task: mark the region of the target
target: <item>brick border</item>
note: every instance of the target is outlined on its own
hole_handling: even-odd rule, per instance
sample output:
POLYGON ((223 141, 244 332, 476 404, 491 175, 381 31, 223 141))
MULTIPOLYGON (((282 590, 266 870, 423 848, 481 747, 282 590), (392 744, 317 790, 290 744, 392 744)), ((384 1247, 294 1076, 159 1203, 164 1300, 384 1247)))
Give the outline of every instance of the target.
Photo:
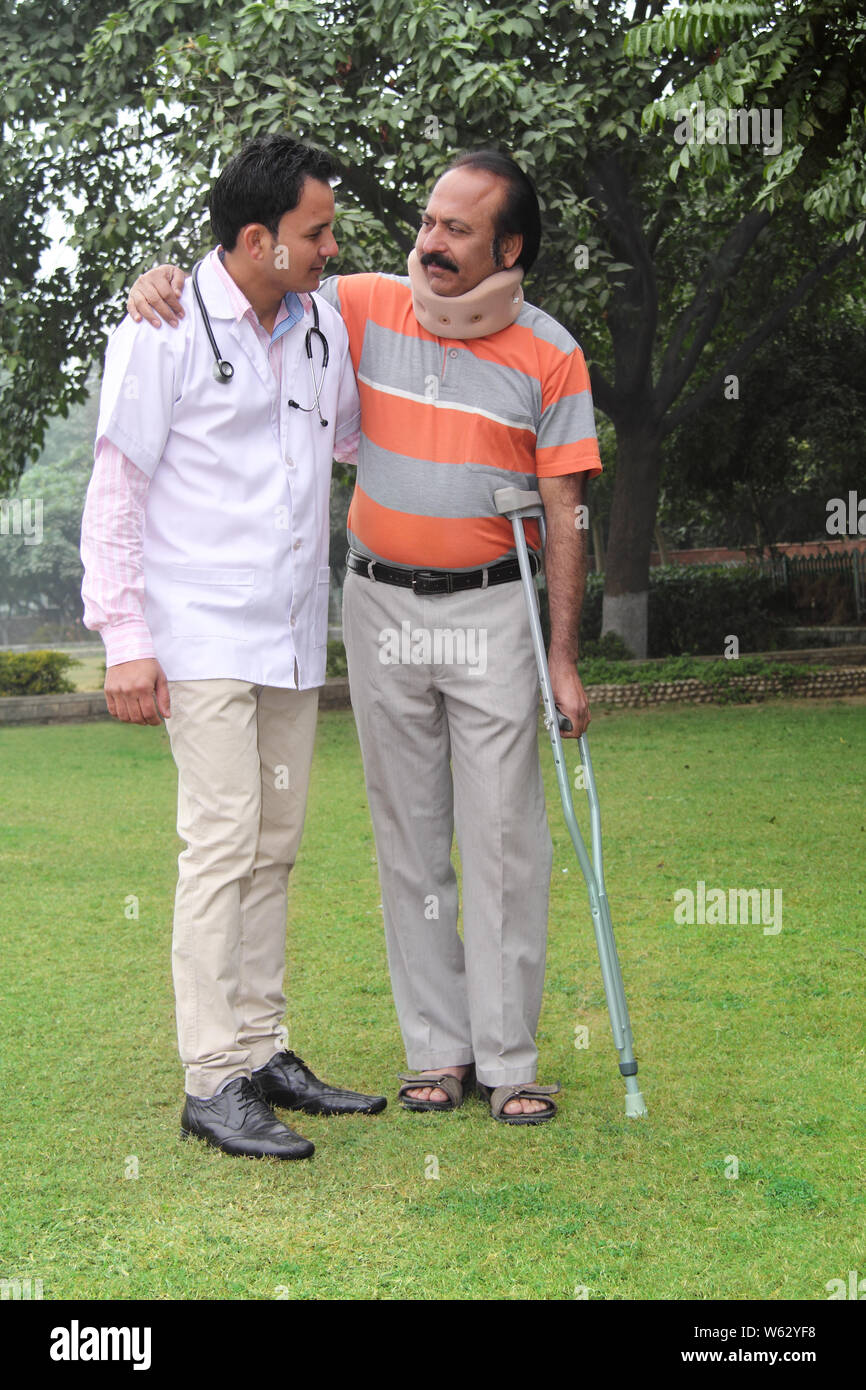
POLYGON ((684 679, 667 682, 657 682, 644 686, 633 684, 605 684, 586 687, 590 703, 628 707, 640 707, 671 702, 683 702, 723 704, 737 702, 737 697, 745 695, 748 702, 757 702, 769 697, 804 698, 821 698, 866 693, 866 667, 820 671, 786 681, 780 677, 753 676, 733 677, 729 685, 718 686, 695 679, 684 679))
POLYGON ((78 692, 71 694, 33 695, 0 698, 0 726, 12 726, 28 724, 51 724, 110 719, 103 692, 78 692))
MULTIPOLYGON (((33 724, 59 724, 75 722, 88 722, 110 719, 103 692, 77 692, 68 694, 32 695, 13 697, 0 697, 0 727, 33 724)), ((327 682, 320 695, 320 709, 349 708, 348 678, 339 678, 327 682)))

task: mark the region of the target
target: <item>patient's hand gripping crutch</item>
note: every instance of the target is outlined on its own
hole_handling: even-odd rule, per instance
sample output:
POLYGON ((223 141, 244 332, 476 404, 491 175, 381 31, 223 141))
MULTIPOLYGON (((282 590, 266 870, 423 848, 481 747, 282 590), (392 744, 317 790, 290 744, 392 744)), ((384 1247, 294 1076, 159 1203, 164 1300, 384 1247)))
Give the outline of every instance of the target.
POLYGON ((631 1029, 604 881, 602 854, 600 811, 586 734, 578 739, 591 820, 592 862, 588 856, 575 814, 560 732, 559 713, 555 707, 523 524, 524 519, 539 518, 543 544, 545 539, 544 510, 539 493, 514 487, 497 489, 494 496, 497 511, 508 518, 512 523, 543 701, 545 726, 550 738, 564 816, 588 889, 590 906, 614 1041, 620 1057, 619 1066, 626 1084, 626 1116, 632 1117, 646 1116, 647 1108, 638 1084, 631 1029))

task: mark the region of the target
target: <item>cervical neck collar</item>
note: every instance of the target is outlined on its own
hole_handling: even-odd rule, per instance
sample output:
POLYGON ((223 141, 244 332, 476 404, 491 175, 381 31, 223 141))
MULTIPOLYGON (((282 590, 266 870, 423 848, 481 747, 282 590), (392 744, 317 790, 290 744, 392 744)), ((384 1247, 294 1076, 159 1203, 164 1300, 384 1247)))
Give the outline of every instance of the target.
POLYGON ((516 320, 524 301, 522 287, 523 269, 518 267, 493 273, 468 292, 455 296, 439 296, 431 288, 414 248, 407 259, 415 317, 423 328, 438 337, 461 340, 491 335, 509 326, 516 320))

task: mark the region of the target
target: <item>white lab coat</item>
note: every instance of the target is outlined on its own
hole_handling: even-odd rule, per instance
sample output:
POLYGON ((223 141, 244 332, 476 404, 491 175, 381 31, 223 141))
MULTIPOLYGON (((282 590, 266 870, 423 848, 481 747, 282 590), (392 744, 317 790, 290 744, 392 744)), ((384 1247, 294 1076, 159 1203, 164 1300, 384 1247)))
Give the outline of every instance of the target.
MULTIPOLYGON (((358 428, 359 402, 344 323, 330 304, 318 299, 320 326, 328 339, 330 358, 320 395, 324 429, 315 410, 307 413, 287 407, 292 397, 305 406, 315 403, 304 342, 313 311, 281 337, 282 388, 279 392, 266 352, 247 320, 236 321, 226 290, 208 257, 201 266, 199 284, 221 355, 232 363, 235 375, 227 385, 213 379, 214 356, 188 278, 182 291, 185 316, 177 329, 123 321, 108 341, 98 429, 149 477, 143 543, 145 614, 157 657, 169 680, 232 678, 273 686, 307 689, 324 683, 328 616, 329 494, 332 456, 358 428)), ((317 383, 321 375, 320 342, 312 340, 317 383)))

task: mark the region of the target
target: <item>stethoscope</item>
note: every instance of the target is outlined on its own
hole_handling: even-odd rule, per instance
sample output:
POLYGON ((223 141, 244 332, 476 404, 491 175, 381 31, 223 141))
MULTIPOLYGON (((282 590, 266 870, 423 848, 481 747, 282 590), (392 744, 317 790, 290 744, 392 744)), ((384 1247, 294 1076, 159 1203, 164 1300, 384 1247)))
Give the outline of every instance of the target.
MULTIPOLYGON (((306 331, 305 348, 316 403, 310 407, 304 407, 294 400, 288 400, 287 406, 307 412, 317 411, 323 428, 329 423, 321 414, 320 397, 329 360, 329 349, 326 337, 319 326, 319 313, 315 299, 311 298, 314 323, 306 331), (314 336, 320 341, 322 353, 321 375, 317 385, 313 361, 312 341, 314 336)), ((198 275, 201 262, 199 260, 193 268, 192 276, 194 295, 202 317, 209 342, 214 355, 213 375, 216 381, 222 384, 230 383, 234 375, 234 368, 231 362, 222 358, 214 335, 208 313, 204 304, 198 282, 198 275)))

